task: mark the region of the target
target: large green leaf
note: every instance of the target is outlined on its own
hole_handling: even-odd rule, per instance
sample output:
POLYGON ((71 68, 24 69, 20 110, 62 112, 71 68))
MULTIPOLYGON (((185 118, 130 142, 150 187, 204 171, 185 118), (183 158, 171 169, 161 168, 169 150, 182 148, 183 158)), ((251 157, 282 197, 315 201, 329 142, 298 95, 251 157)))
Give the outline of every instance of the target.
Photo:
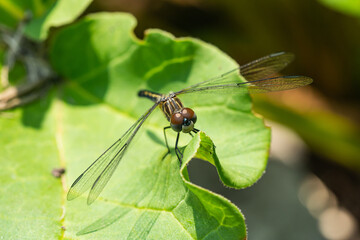
POLYGON ((90 206, 86 205, 86 196, 68 203, 65 198, 68 187, 100 154, 129 128, 152 104, 149 100, 136 97, 138 89, 147 89, 164 93, 182 88, 220 74, 237 66, 235 62, 213 46, 192 38, 176 38, 160 30, 150 30, 146 32, 144 41, 139 40, 131 33, 136 23, 134 18, 127 14, 95 14, 87 17, 78 23, 63 29, 55 38, 51 48, 51 60, 55 69, 67 79, 45 99, 33 105, 16 111, 11 119, 0 119, 1 137, 0 151, 6 153, 1 156, 2 171, 0 177, 2 183, 0 205, 6 200, 7 208, 0 209, 1 223, 9 231, 3 236, 16 239, 15 229, 21 229, 21 234, 40 239, 36 229, 45 229, 40 233, 48 238, 62 236, 73 239, 109 239, 113 238, 146 239, 243 239, 246 235, 244 220, 238 208, 224 198, 191 183, 186 170, 186 163, 194 157, 208 161, 217 167, 221 179, 225 185, 236 188, 248 187, 260 178, 266 166, 270 137, 270 130, 264 127, 263 121, 252 114, 249 95, 234 96, 216 95, 182 98, 184 104, 194 109, 199 117, 196 127, 204 131, 192 137, 181 134, 180 145, 187 146, 184 153, 184 163, 181 169, 173 150, 176 135, 168 130, 168 139, 173 153, 163 159, 166 149, 163 137, 163 128, 169 124, 159 110, 154 112, 138 133, 114 175, 96 202, 90 206), (50 175, 51 168, 58 166, 66 167, 67 173, 62 183, 50 175), (93 232, 89 235, 75 236, 78 231, 82 234, 93 232), (66 214, 61 219, 62 209, 66 209, 66 214), (29 184, 23 190, 22 182, 29 184), (62 230, 59 226, 65 226, 66 230, 62 230), (26 181, 16 181, 20 178, 26 181))
POLYGON ((32 13, 32 19, 26 27, 25 34, 29 37, 36 40, 45 40, 51 27, 58 27, 72 22, 81 14, 92 1, 93 0, 79 0, 75 1, 71 0, 33 0, 29 1, 17 0, 7 0, 5 1, 0 1, 0 22, 1 22, 14 28, 24 17, 25 11, 30 10, 32 13))

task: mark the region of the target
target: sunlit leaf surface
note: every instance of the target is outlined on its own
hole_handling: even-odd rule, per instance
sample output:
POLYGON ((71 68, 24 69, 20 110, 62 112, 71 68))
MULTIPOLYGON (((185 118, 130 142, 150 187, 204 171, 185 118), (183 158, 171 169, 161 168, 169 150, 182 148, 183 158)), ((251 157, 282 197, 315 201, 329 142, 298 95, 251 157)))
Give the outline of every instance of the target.
POLYGON ((163 159, 166 149, 163 136, 163 128, 169 124, 159 109, 153 113, 133 141, 109 183, 96 201, 90 207, 86 203, 87 194, 70 202, 65 201, 67 188, 103 151, 115 141, 153 104, 150 100, 137 98, 138 89, 147 89, 164 93, 175 91, 217 75, 236 67, 236 63, 215 47, 191 38, 176 38, 165 32, 158 30, 148 30, 143 41, 136 38, 132 32, 136 23, 134 18, 127 14, 96 14, 87 17, 76 24, 64 29, 57 34, 50 49, 52 66, 66 79, 64 83, 53 90, 49 96, 30 106, 11 112, 11 118, 1 117, 0 160, 2 165, 0 195, 0 212, 2 229, 6 229, 5 239, 43 234, 47 239, 63 237, 73 239, 244 239, 246 234, 244 219, 238 208, 222 197, 193 184, 188 177, 185 164, 194 157, 208 161, 217 167, 221 179, 225 185, 236 188, 243 188, 251 185, 259 179, 266 166, 270 136, 270 130, 264 127, 263 121, 253 115, 249 96, 245 94, 237 96, 202 95, 198 97, 191 96, 182 99, 185 105, 194 109, 198 117, 197 127, 203 131, 193 137, 182 133, 179 146, 187 146, 184 153, 184 164, 181 169, 173 149, 176 134, 169 131, 168 138, 172 153, 163 159), (51 169, 61 166, 67 168, 63 183, 51 175, 51 169))

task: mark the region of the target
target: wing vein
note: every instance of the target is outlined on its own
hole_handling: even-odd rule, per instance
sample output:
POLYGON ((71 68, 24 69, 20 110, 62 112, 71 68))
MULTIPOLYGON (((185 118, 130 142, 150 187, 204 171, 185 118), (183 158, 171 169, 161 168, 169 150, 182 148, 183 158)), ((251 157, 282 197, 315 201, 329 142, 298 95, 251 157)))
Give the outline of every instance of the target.
POLYGON ((157 102, 146 112, 113 144, 92 163, 74 182, 71 186, 67 196, 67 200, 72 200, 80 196, 86 191, 90 189, 87 202, 90 204, 95 201, 111 177, 125 153, 132 140, 144 122, 152 112, 158 105, 159 103, 157 102))

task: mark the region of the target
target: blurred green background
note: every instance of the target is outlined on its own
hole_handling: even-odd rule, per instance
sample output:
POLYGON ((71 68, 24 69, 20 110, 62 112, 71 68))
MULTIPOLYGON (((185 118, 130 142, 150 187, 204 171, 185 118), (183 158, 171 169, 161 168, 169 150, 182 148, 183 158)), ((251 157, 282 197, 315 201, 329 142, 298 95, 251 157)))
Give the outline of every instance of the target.
POLYGON ((224 195, 236 204, 246 215, 250 239, 359 239, 360 201, 360 25, 360 0, 292 0, 223 1, 179 0, 156 1, 148 0, 97 0, 89 8, 89 12, 108 11, 124 11, 133 13, 139 21, 135 31, 138 37, 142 37, 145 30, 149 28, 160 28, 172 33, 177 37, 192 36, 213 44, 242 64, 268 54, 280 51, 290 51, 296 55, 295 61, 284 72, 290 75, 297 74, 313 77, 314 83, 309 87, 285 92, 254 96, 254 110, 268 119, 267 125, 272 126, 273 134, 271 157, 267 171, 262 179, 251 188, 240 191, 225 189, 220 184, 215 169, 199 161, 193 161, 189 168, 191 178, 194 182, 224 195))

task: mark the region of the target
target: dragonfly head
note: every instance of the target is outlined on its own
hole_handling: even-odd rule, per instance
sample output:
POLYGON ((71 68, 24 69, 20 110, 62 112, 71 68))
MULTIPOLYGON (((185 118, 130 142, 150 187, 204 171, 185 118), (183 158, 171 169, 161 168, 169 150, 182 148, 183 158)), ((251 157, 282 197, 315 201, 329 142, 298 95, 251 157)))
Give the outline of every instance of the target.
POLYGON ((187 133, 191 132, 194 128, 194 124, 196 123, 197 117, 193 110, 189 108, 184 108, 180 110, 182 111, 176 112, 171 116, 170 123, 172 129, 177 132, 181 132, 187 133))

